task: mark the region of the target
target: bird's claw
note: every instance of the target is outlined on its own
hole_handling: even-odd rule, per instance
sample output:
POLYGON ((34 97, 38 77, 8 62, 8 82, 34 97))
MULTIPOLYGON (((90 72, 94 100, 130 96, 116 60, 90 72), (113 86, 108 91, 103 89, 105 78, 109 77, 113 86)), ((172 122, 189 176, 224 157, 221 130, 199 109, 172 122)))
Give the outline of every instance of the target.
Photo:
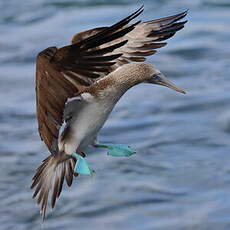
POLYGON ((97 147, 109 148, 108 149, 107 155, 115 156, 120 157, 120 156, 124 156, 128 157, 136 153, 136 151, 133 151, 130 147, 130 146, 122 144, 103 144, 99 143, 101 144, 97 144, 97 147))
POLYGON ((75 158, 77 160, 75 165, 74 172, 74 173, 86 175, 92 175, 93 172, 94 174, 94 170, 91 169, 88 164, 86 160, 81 155, 74 152, 70 155, 75 158))

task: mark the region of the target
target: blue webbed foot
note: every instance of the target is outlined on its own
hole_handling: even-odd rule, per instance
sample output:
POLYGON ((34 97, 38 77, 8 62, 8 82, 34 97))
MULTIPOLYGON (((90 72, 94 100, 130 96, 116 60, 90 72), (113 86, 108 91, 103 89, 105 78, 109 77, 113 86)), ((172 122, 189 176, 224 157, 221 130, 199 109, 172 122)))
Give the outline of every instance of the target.
POLYGON ((103 144, 99 143, 98 145, 97 143, 97 147, 108 148, 107 156, 108 155, 120 157, 121 156, 125 156, 127 157, 132 155, 136 153, 136 152, 131 149, 128 145, 120 144, 103 144))
POLYGON ((79 174, 90 175, 94 172, 89 166, 84 158, 85 157, 83 157, 80 155, 74 152, 74 153, 71 154, 71 156, 75 158, 76 160, 77 158, 77 161, 75 165, 74 172, 79 174))

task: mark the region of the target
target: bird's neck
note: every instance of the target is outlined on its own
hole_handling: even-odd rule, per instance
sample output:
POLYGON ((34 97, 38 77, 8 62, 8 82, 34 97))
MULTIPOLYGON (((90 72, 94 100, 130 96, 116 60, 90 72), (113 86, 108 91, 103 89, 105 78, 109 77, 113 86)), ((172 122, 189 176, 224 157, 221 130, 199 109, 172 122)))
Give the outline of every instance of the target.
POLYGON ((115 101, 119 100, 122 95, 130 88, 136 84, 137 84, 134 79, 133 79, 128 76, 127 77, 123 75, 121 76, 117 75, 119 74, 110 73, 108 76, 103 78, 91 85, 89 89, 91 94, 92 94, 97 97, 103 98, 107 98, 110 100, 115 100, 115 101))

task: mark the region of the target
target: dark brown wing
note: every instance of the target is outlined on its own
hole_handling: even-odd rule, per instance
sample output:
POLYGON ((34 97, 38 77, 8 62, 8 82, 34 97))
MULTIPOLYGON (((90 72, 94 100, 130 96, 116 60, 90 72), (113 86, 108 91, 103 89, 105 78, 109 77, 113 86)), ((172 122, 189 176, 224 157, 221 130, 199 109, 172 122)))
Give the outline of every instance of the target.
POLYGON ((40 53, 37 58, 36 69, 36 98, 37 110, 38 128, 41 139, 44 141, 51 153, 55 154, 57 150, 57 142, 59 133, 59 129, 62 124, 62 112, 65 105, 66 99, 71 96, 78 91, 77 87, 70 81, 65 78, 62 72, 57 71, 55 67, 49 60, 55 52, 56 52, 57 48, 53 47, 45 50, 40 53))
POLYGON ((123 39, 127 39, 128 41, 124 46, 119 48, 115 50, 114 54, 119 53, 124 53, 118 60, 118 64, 122 64, 126 61, 135 61, 140 62, 145 61, 145 57, 153 54, 157 52, 157 49, 162 47, 166 45, 166 42, 162 42, 171 37, 178 31, 182 29, 187 21, 183 21, 179 22, 178 21, 186 16, 187 12, 188 11, 172 16, 158 19, 149 21, 143 22, 137 25, 134 30, 129 33, 125 35, 123 39))
POLYGON ((143 6, 141 8, 129 16, 115 24, 109 27, 104 28, 98 33, 91 33, 94 35, 90 35, 88 32, 89 36, 81 36, 84 38, 73 44, 59 49, 56 53, 51 61, 56 63, 57 67, 58 67, 63 71, 71 71, 78 75, 82 77, 91 78, 98 78, 104 75, 109 73, 110 69, 109 67, 116 63, 114 60, 120 57, 122 53, 111 54, 114 50, 122 46, 128 42, 127 40, 123 40, 118 42, 113 42, 117 39, 121 38, 134 29, 136 25, 140 24, 140 20, 136 23, 131 25, 127 25, 130 21, 143 12, 143 6), (106 48, 101 48, 104 44, 106 48))
MULTIPOLYGON (((174 35, 178 31, 182 29, 187 21, 179 21, 187 15, 187 10, 185 12, 171 16, 139 23, 133 30, 122 37, 106 44, 101 45, 98 49, 102 49, 110 45, 121 42, 127 40, 127 43, 111 52, 110 55, 123 54, 116 59, 116 65, 112 66, 111 70, 115 69, 121 65, 128 63, 130 61, 135 61, 140 62, 145 61, 145 57, 156 53, 158 48, 164 47, 167 43, 162 41, 166 40, 174 35)), ((77 34, 73 37, 72 42, 75 43, 80 40, 92 34, 96 34, 106 29, 104 28, 106 27, 96 28, 97 29, 90 30, 77 34)), ((93 53, 96 54, 96 51, 93 53)))
POLYGON ((126 25, 143 11, 143 7, 142 7, 129 16, 110 27, 104 29, 100 32, 87 37, 74 44, 58 49, 55 47, 51 47, 46 49, 39 54, 37 58, 36 75, 36 93, 37 109, 38 127, 41 138, 44 141, 51 153, 55 154, 58 150, 58 142, 59 130, 63 121, 63 113, 67 99, 78 93, 83 87, 87 87, 98 78, 109 73, 110 69, 109 67, 115 64, 114 60, 121 56, 123 54, 108 54, 127 43, 127 40, 112 44, 104 48, 99 48, 104 44, 111 42, 122 37, 134 29, 139 22, 129 26, 126 25))

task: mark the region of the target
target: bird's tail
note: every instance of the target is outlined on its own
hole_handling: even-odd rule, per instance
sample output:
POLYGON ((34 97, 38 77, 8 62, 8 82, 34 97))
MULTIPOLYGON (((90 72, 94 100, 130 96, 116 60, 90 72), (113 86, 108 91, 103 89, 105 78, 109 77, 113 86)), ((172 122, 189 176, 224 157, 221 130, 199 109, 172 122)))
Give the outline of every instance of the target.
POLYGON ((31 187, 35 189, 33 196, 37 200, 37 204, 40 206, 40 210, 43 221, 46 213, 47 204, 49 197, 49 193, 51 193, 50 202, 51 200, 51 207, 54 208, 57 199, 60 195, 63 185, 64 179, 66 179, 67 185, 70 186, 72 185, 73 175, 78 176, 74 172, 74 168, 76 160, 72 158, 68 158, 61 162, 59 157, 55 155, 51 155, 43 160, 41 164, 37 169, 35 174, 32 180, 33 181, 31 187))

